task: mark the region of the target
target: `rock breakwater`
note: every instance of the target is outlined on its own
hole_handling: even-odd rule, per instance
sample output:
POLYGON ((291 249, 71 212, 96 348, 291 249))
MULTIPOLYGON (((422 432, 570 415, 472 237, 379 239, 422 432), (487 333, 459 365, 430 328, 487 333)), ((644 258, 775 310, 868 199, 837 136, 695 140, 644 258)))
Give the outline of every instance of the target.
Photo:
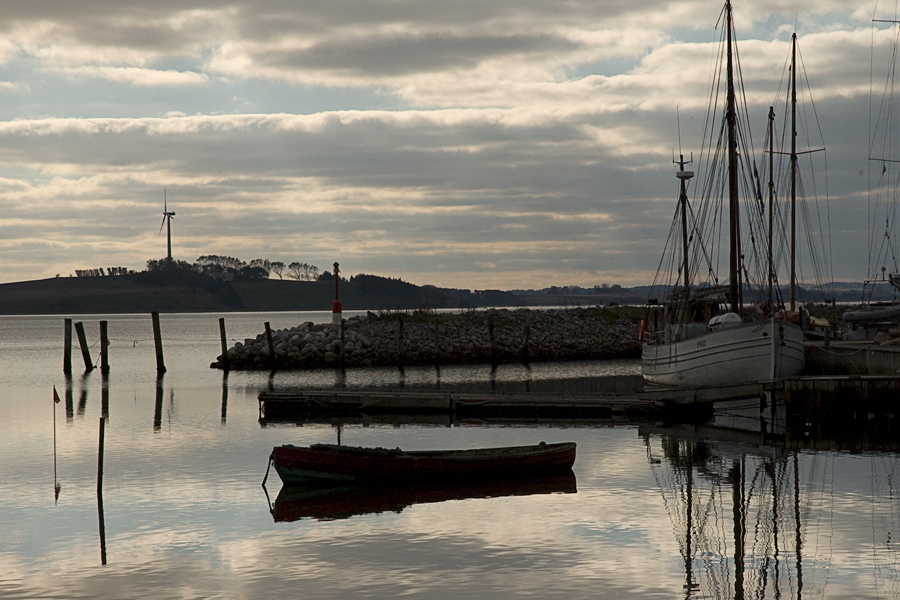
POLYGON ((638 357, 640 353, 637 332, 642 310, 625 306, 550 310, 502 309, 456 313, 375 314, 347 319, 343 325, 304 323, 292 328, 272 332, 272 353, 265 333, 236 344, 211 364, 211 368, 239 370, 298 369, 329 367, 454 364, 492 364, 638 357))

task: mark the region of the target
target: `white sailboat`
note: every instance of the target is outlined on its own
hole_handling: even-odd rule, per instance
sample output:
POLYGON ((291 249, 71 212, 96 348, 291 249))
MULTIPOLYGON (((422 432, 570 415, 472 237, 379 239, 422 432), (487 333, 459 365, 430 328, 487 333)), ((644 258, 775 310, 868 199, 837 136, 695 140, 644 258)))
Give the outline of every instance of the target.
MULTIPOLYGON (((805 364, 804 332, 776 302, 777 289, 772 247, 774 190, 770 171, 768 231, 762 230, 764 218, 758 214, 753 239, 768 239, 768 249, 742 249, 740 198, 744 196, 763 205, 757 178, 747 159, 753 154, 745 135, 749 131, 744 108, 738 105, 734 79, 740 80, 730 0, 726 0, 723 15, 723 54, 724 85, 714 80, 710 121, 721 121, 721 125, 710 125, 709 147, 726 149, 726 163, 711 153, 706 158, 711 165, 722 164, 725 174, 710 167, 702 184, 704 197, 727 202, 727 224, 729 235, 729 276, 722 286, 716 279, 704 286, 692 285, 692 278, 699 274, 701 263, 713 274, 712 252, 704 238, 713 228, 715 209, 702 208, 695 215, 687 199, 686 186, 693 173, 686 170, 683 156, 677 161, 680 192, 676 222, 670 240, 680 237, 680 251, 667 271, 679 273, 678 280, 662 287, 667 290, 667 299, 652 310, 642 327, 642 373, 650 388, 698 388, 768 382, 800 374, 805 364), (743 297, 747 267, 745 255, 764 254, 762 267, 768 280, 768 301, 745 307, 743 297), (724 104, 720 114, 716 90, 725 88, 724 104), (741 169, 752 171, 742 175, 741 169)), ((795 272, 791 268, 791 310, 795 309, 793 295, 795 272)), ((796 148, 792 148, 792 161, 796 162, 796 148)), ((774 113, 770 109, 770 132, 774 113)))

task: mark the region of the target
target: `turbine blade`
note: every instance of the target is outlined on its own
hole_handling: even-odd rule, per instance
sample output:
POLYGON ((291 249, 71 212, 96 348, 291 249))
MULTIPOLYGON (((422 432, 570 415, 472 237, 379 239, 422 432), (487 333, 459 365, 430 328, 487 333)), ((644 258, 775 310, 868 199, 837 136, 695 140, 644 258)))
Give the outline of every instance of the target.
POLYGON ((162 230, 164 226, 166 221, 166 217, 164 215, 158 235, 160 235, 162 230))

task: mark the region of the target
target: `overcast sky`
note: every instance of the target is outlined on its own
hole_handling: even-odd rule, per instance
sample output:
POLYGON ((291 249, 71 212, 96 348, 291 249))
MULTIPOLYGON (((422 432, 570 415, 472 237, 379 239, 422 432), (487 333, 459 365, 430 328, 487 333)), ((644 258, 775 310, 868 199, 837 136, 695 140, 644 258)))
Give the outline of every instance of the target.
MULTIPOLYGON (((0 49, 0 282, 68 275, 78 269, 115 266, 142 269, 148 259, 165 257, 165 233, 159 235, 165 185, 173 219, 173 257, 192 262, 204 254, 308 262, 325 269, 338 260, 345 274, 370 273, 426 284, 479 289, 650 283, 660 258, 678 194, 671 153, 678 147, 677 106, 684 152, 698 154, 721 0, 508 0, 484 1, 384 0, 284 1, 159 0, 153 1, 3 2, 0 49)), ((827 150, 827 185, 816 184, 820 201, 827 192, 836 280, 861 280, 866 272, 869 89, 872 46, 884 48, 892 34, 885 25, 873 33, 872 16, 894 18, 894 5, 838 0, 736 0, 735 16, 756 147, 761 150, 768 106, 774 103, 795 28, 827 150)))

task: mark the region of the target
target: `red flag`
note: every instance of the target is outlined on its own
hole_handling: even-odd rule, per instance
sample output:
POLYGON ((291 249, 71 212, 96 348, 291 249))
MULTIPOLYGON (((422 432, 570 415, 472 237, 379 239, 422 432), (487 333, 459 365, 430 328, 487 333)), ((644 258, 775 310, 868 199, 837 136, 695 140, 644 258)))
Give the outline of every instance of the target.
POLYGON ((53 395, 54 401, 55 403, 59 403, 62 401, 61 400, 54 385, 53 387, 53 395))

